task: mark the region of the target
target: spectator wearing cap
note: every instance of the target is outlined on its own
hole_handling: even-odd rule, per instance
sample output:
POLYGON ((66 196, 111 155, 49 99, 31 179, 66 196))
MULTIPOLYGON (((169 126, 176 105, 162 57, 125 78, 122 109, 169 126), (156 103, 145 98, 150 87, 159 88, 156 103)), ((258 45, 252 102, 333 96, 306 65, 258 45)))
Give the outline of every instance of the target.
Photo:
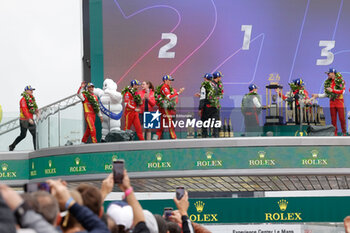
POLYGON ((245 95, 242 100, 241 109, 244 118, 246 135, 249 136, 259 136, 259 113, 260 115, 262 105, 261 104, 261 99, 257 92, 258 88, 255 84, 251 84, 248 88, 249 89, 249 93, 245 94, 245 95))
POLYGON ((280 97, 284 100, 289 102, 294 101, 295 101, 295 105, 294 109, 296 118, 296 124, 300 124, 300 102, 304 103, 305 104, 310 102, 310 99, 309 94, 305 88, 305 82, 300 78, 298 78, 289 83, 291 90, 287 95, 288 96, 283 95, 283 94, 279 88, 276 91, 280 97))
POLYGON ((157 139, 161 139, 162 134, 164 126, 167 126, 169 129, 170 136, 173 140, 177 138, 175 131, 175 128, 173 122, 176 112, 176 105, 178 101, 178 97, 184 90, 184 88, 180 88, 179 93, 171 86, 171 82, 175 79, 169 75, 166 75, 162 77, 163 83, 156 88, 155 94, 155 98, 161 114, 161 119, 160 128, 156 131, 157 139))
POLYGON ((125 122, 124 130, 130 130, 134 124, 135 130, 139 140, 144 140, 141 124, 139 120, 140 106, 142 105, 142 101, 141 97, 137 92, 140 87, 141 83, 137 80, 136 79, 131 81, 130 86, 125 87, 121 92, 123 96, 124 100, 125 108, 124 116, 125 122))
POLYGON ((35 97, 33 95, 33 91, 36 90, 29 85, 24 88, 24 92, 22 93, 22 97, 20 101, 20 134, 9 147, 9 150, 12 151, 15 149, 16 145, 26 137, 27 131, 28 129, 31 134, 33 138, 33 142, 34 150, 36 150, 36 126, 34 121, 33 114, 35 114, 39 119, 39 112, 38 107, 36 103, 35 97))
POLYGON ((95 122, 96 114, 98 115, 102 123, 103 119, 102 114, 99 107, 97 95, 94 95, 94 84, 90 83, 86 84, 86 82, 82 82, 77 94, 80 99, 82 100, 83 104, 84 113, 86 124, 87 122, 87 127, 83 137, 82 140, 83 143, 86 143, 90 135, 92 143, 97 143, 96 133, 95 122), (87 85, 87 91, 84 91, 84 89, 87 85))
POLYGON ((313 94, 311 99, 318 98, 324 98, 328 97, 330 100, 330 109, 332 125, 335 127, 335 136, 337 136, 337 112, 338 114, 341 125, 342 132, 343 136, 347 135, 346 129, 345 114, 344 96, 345 88, 345 82, 341 74, 342 73, 337 72, 335 68, 331 68, 325 73, 329 76, 324 83, 324 93, 320 94, 313 94))

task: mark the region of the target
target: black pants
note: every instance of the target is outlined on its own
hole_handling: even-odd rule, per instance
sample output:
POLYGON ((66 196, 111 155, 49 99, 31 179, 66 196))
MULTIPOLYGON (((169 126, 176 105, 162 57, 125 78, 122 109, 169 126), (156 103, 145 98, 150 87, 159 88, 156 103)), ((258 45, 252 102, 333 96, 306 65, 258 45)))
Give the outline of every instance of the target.
POLYGON ((27 133, 27 129, 30 132, 33 138, 34 151, 35 149, 36 151, 36 126, 35 124, 31 125, 28 120, 20 120, 20 134, 10 146, 10 147, 15 148, 17 144, 25 138, 27 133))
POLYGON ((244 114, 244 120, 245 126, 246 136, 260 136, 260 132, 259 121, 257 113, 251 112, 244 114))
MULTIPOLYGON (((217 121, 215 120, 220 120, 220 114, 219 109, 218 109, 214 107, 206 107, 206 105, 203 109, 201 119, 203 123, 207 120, 210 119, 215 122, 217 121)), ((202 137, 204 138, 208 137, 208 128, 203 126, 202 131, 202 137)), ((213 137, 219 137, 219 132, 220 128, 215 128, 214 126, 212 138, 213 137)))

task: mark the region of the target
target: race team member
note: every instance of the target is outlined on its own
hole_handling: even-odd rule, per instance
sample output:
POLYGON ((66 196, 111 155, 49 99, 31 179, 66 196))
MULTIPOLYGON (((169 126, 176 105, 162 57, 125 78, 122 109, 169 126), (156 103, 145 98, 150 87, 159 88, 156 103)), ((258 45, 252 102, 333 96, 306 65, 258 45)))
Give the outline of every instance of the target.
POLYGON ((259 133, 259 113, 260 115, 262 105, 261 104, 261 99, 257 92, 258 88, 255 84, 251 84, 248 88, 249 89, 249 93, 245 94, 245 95, 242 100, 241 109, 242 113, 244 116, 245 129, 247 136, 260 136, 259 133))
POLYGON ((96 115, 94 114, 97 114, 103 123, 103 119, 102 114, 99 107, 97 95, 94 95, 94 85, 95 84, 91 83, 86 84, 86 82, 82 82, 77 94, 80 99, 81 99, 83 103, 84 115, 87 126, 86 130, 82 139, 82 143, 86 143, 90 135, 91 137, 92 143, 97 143, 96 132, 95 123, 96 115), (84 89, 87 85, 87 91, 84 91, 84 89))
POLYGON ((310 99, 308 91, 305 89, 305 85, 304 81, 301 78, 293 80, 291 83, 289 83, 291 90, 287 96, 283 95, 280 89, 276 89, 276 91, 281 98, 285 101, 291 102, 295 100, 295 110, 294 108, 296 119, 296 124, 300 123, 299 117, 300 119, 300 101, 302 101, 306 104, 310 103, 310 99))
POLYGON ((158 141, 161 138, 164 126, 163 123, 167 123, 166 124, 169 128, 170 137, 173 139, 177 139, 174 126, 172 122, 172 120, 175 116, 176 112, 175 108, 178 101, 178 95, 182 93, 185 89, 181 87, 178 93, 174 88, 171 87, 171 82, 175 80, 169 75, 166 75, 162 77, 163 83, 159 86, 156 88, 155 95, 156 100, 158 107, 159 105, 159 110, 161 114, 161 119, 160 128, 156 130, 158 131, 156 133, 158 141))
POLYGON ((201 98, 201 96, 203 85, 206 81, 211 81, 213 77, 212 74, 208 73, 206 73, 203 77, 204 79, 202 83, 201 84, 200 91, 199 93, 195 93, 194 96, 200 98, 201 98))
MULTIPOLYGON (((153 112, 155 107, 156 103, 154 95, 154 88, 153 84, 149 81, 143 81, 141 85, 142 89, 142 90, 138 92, 142 100, 142 103, 140 107, 139 118, 140 116, 140 120, 141 126, 143 123, 144 112, 153 112)), ((151 140, 151 130, 149 129, 145 129, 146 135, 146 140, 151 140)))
MULTIPOLYGON (((213 77, 211 81, 206 81, 202 83, 200 98, 200 104, 199 109, 201 113, 201 121, 203 122, 210 119, 214 121, 220 120, 220 99, 223 98, 223 85, 221 81, 222 73, 219 71, 213 73, 213 77)), ((202 137, 204 138, 208 136, 208 128, 204 127, 202 129, 202 137)), ((219 137, 219 132, 220 128, 214 128, 212 137, 219 137)))
POLYGON ((33 89, 30 85, 25 87, 24 91, 21 95, 23 96, 20 101, 20 134, 10 146, 9 144, 9 151, 13 151, 17 144, 25 138, 28 130, 31 134, 33 138, 33 142, 34 150, 36 150, 36 126, 33 118, 33 114, 36 114, 37 118, 39 118, 39 114, 38 107, 34 98, 33 93, 34 87, 33 89))
POLYGON ((311 99, 318 98, 323 98, 328 97, 330 100, 330 109, 332 125, 335 127, 335 136, 337 136, 337 112, 338 114, 341 125, 343 136, 346 136, 345 110, 344 99, 343 95, 345 90, 345 82, 341 74, 337 72, 335 68, 330 68, 326 74, 328 75, 328 79, 324 83, 324 94, 313 94, 311 99))
POLYGON ((132 80, 130 84, 131 85, 126 87, 122 90, 122 94, 124 98, 125 110, 124 116, 125 120, 125 125, 124 130, 130 130, 132 126, 133 125, 134 125, 136 133, 139 139, 140 140, 144 140, 144 138, 141 125, 139 118, 140 107, 142 104, 142 100, 140 96, 137 92, 141 84, 138 80, 132 80))

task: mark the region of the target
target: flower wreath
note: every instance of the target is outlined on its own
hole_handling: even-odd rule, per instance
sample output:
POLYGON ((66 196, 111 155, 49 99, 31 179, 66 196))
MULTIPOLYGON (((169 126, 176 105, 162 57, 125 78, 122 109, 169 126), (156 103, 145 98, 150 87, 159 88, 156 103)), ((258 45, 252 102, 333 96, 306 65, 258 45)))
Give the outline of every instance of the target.
POLYGON ((98 102, 96 100, 93 95, 92 95, 87 91, 85 91, 81 92, 85 95, 89 103, 92 104, 93 109, 96 114, 100 113, 98 112, 100 111, 98 102))
POLYGON ((305 88, 304 86, 300 86, 296 85, 292 82, 293 83, 289 83, 290 89, 291 87, 291 91, 290 93, 292 97, 292 94, 296 91, 298 91, 299 97, 301 100, 305 100, 306 99, 305 88))
MULTIPOLYGON (((332 81, 331 77, 330 79, 329 77, 324 83, 324 91, 327 97, 331 99, 332 100, 334 100, 338 98, 340 94, 338 94, 331 92, 328 91, 327 88, 331 87, 332 81)), ((335 84, 335 85, 334 89, 337 90, 343 90, 343 89, 345 86, 345 82, 343 78, 341 73, 337 72, 335 75, 335 80, 334 78, 335 84)))
POLYGON ((25 98, 26 102, 27 105, 30 113, 34 114, 38 108, 38 107, 35 100, 34 96, 30 96, 28 93, 24 92, 21 95, 25 98))
POLYGON ((138 106, 140 106, 142 104, 142 100, 140 95, 136 94, 135 89, 129 86, 128 86, 124 88, 121 93, 122 93, 123 96, 128 92, 132 95, 133 99, 138 106))
MULTIPOLYGON (((176 106, 176 96, 175 98, 169 99, 162 93, 161 89, 164 84, 160 84, 162 85, 157 86, 154 93, 155 98, 157 105, 161 108, 171 110, 175 110, 176 106)), ((171 87, 169 87, 170 93, 172 96, 174 93, 174 89, 171 87)))
POLYGON ((207 94, 207 99, 212 106, 216 108, 221 108, 220 101, 219 101, 222 97, 223 99, 223 85, 221 81, 220 81, 217 83, 218 87, 217 93, 211 83, 211 81, 204 81, 202 84, 202 88, 203 86, 206 90, 207 94))

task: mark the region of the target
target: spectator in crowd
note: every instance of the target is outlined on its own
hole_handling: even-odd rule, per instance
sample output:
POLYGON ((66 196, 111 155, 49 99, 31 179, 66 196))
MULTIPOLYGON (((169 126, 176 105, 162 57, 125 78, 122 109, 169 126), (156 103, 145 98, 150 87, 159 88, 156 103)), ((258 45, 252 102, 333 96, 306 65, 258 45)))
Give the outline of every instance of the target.
POLYGON ((132 207, 125 202, 123 201, 115 201, 111 203, 107 209, 107 215, 110 216, 118 227, 119 232, 123 232, 131 229, 133 224, 133 212, 132 207))
POLYGON ((150 232, 145 222, 145 217, 143 213, 141 205, 139 203, 136 198, 127 173, 125 169, 124 172, 124 176, 123 180, 121 184, 118 184, 119 188, 124 192, 124 197, 129 205, 132 207, 133 213, 133 221, 135 226, 133 232, 134 233, 148 233, 150 232))
MULTIPOLYGON (((141 97, 142 101, 142 103, 140 107, 140 111, 139 114, 141 125, 143 125, 143 118, 144 112, 152 112, 154 111, 154 107, 156 103, 154 95, 154 88, 153 84, 149 81, 143 81, 141 85, 142 89, 142 90, 138 92, 141 97)), ((151 130, 149 129, 145 129, 146 135, 146 140, 151 140, 151 130)))
MULTIPOLYGON (((90 209, 80 204, 76 201, 78 196, 73 199, 72 194, 77 192, 70 193, 65 185, 64 185, 58 180, 49 180, 47 181, 50 186, 53 194, 56 198, 58 200, 59 206, 61 210, 68 210, 69 215, 73 215, 79 223, 85 230, 85 232, 94 233, 108 233, 110 232, 107 227, 105 223, 100 220, 90 209)), ((72 232, 79 232, 78 228, 77 230, 72 232)))
POLYGON ((2 197, 1 188, 0 191, 0 232, 3 233, 15 233, 16 231, 15 223, 15 219, 13 215, 9 214, 11 211, 11 210, 8 206, 5 201, 2 197))
MULTIPOLYGON (((0 187, 0 194, 7 205, 14 213, 15 218, 18 225, 22 228, 27 228, 35 230, 38 233, 58 233, 58 231, 50 224, 39 214, 33 211, 17 192, 5 185, 1 184, 0 187)), ((12 225, 13 216, 11 217, 8 213, 3 216, 2 217, 0 221, 4 221, 2 219, 8 219, 7 224, 3 227, 7 227, 6 233, 15 232, 13 229, 16 225, 12 225)), ((1 205, 1 197, 0 199, 0 207, 1 205)))
POLYGON ((146 210, 143 210, 143 211, 145 218, 146 225, 148 228, 150 232, 151 233, 157 233, 159 232, 158 225, 155 215, 153 215, 150 211, 146 210))
POLYGON ((102 217, 103 211, 102 204, 103 202, 101 193, 99 189, 92 185, 84 183, 81 183, 77 188, 77 190, 81 195, 84 205, 87 207, 99 217, 102 217))
MULTIPOLYGON (((84 229, 77 219, 68 212, 63 218, 60 224, 60 226, 63 232, 66 233, 75 232, 79 232, 84 231, 84 229)), ((75 191, 70 191, 70 194, 74 201, 78 203, 79 205, 83 205, 83 201, 81 196, 80 193, 74 190, 75 191)), ((61 207, 61 211, 65 211, 65 209, 61 207)))
POLYGON ((350 233, 350 216, 348 216, 344 219, 344 223, 345 233, 350 233))
POLYGON ((157 221, 158 228, 158 232, 161 233, 166 233, 168 232, 167 225, 165 219, 161 216, 157 214, 154 215, 157 221))
POLYGON ((57 226, 57 220, 58 222, 60 211, 59 213, 59 208, 57 200, 49 193, 45 191, 37 191, 39 192, 34 192, 32 195, 34 199, 36 204, 33 208, 36 212, 42 215, 45 219, 47 221, 54 226, 57 226))
POLYGON ((34 121, 33 114, 35 114, 39 119, 39 112, 38 107, 36 103, 35 97, 33 95, 33 91, 36 89, 32 88, 30 85, 25 87, 24 91, 21 95, 23 96, 20 101, 20 134, 10 146, 9 144, 9 151, 13 151, 18 143, 23 140, 26 136, 28 129, 31 134, 33 138, 33 142, 34 150, 36 150, 36 126, 34 121))
POLYGON ((169 233, 181 233, 181 226, 180 228, 179 224, 175 223, 176 222, 167 221, 167 229, 169 233))
MULTIPOLYGON (((20 228, 25 228, 33 230, 38 233, 56 233, 61 231, 65 233, 106 233, 110 232, 115 233, 129 232, 130 230, 134 233, 152 233, 181 232, 181 227, 183 233, 193 233, 194 229, 187 213, 189 205, 187 191, 180 200, 174 199, 176 205, 178 209, 171 214, 170 219, 173 223, 167 223, 160 215, 154 215, 150 212, 142 209, 141 205, 137 201, 126 170, 124 170, 124 176, 121 184, 117 184, 124 193, 124 201, 116 201, 111 204, 107 211, 104 222, 98 217, 102 215, 103 210, 102 203, 106 196, 112 191, 114 184, 113 174, 111 174, 102 182, 101 191, 94 187, 88 184, 80 184, 77 188, 77 190, 69 191, 66 183, 60 180, 48 180, 47 182, 50 187, 51 193, 41 191, 30 194, 22 194, 23 198, 16 192, 12 189, 5 185, 0 185, 0 233, 4 230, 7 233, 15 232, 16 222, 20 228), (14 215, 7 214, 13 210, 14 215), (61 214, 65 217, 60 218, 61 214), (60 228, 56 228, 59 224, 60 228)), ((199 232, 207 233, 206 229, 199 225, 193 224, 199 232)))

